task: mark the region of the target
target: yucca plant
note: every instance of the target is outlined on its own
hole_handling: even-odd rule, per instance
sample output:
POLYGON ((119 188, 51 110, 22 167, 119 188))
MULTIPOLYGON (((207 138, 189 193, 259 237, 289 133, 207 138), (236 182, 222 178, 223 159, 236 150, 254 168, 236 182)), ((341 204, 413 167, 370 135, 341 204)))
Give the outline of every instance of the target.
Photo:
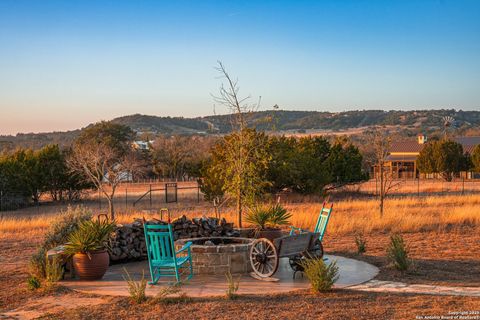
POLYGON ((275 228, 283 225, 287 225, 292 215, 280 204, 278 203, 271 205, 260 205, 256 206, 249 211, 248 212, 245 217, 245 221, 257 227, 257 229, 264 230, 267 228, 275 228))
POLYGON ((264 205, 259 205, 252 208, 252 209, 248 211, 245 217, 245 221, 255 226, 259 229, 265 229, 269 220, 270 216, 270 211, 268 206, 264 205))
POLYGON ((79 253, 87 254, 88 255, 92 252, 100 251, 106 249, 107 245, 107 241, 110 234, 115 228, 115 224, 107 220, 99 221, 101 220, 88 220, 80 223, 77 229, 73 232, 72 232, 68 238, 68 242, 65 247, 66 254, 72 255, 79 253))
POLYGON ((288 213, 287 209, 282 206, 281 204, 277 203, 270 207, 269 214, 269 218, 267 224, 273 227, 276 227, 289 224, 289 219, 291 218, 292 214, 288 213))

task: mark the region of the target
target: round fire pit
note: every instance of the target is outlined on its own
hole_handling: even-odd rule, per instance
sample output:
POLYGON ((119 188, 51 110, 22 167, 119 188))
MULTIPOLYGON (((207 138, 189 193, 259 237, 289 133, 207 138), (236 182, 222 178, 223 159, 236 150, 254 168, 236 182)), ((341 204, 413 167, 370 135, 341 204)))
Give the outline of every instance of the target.
POLYGON ((190 240, 192 243, 191 250, 194 274, 218 274, 224 275, 229 269, 231 273, 246 273, 251 271, 249 256, 249 251, 252 244, 255 239, 232 237, 207 237, 205 238, 179 239, 175 243, 177 250, 190 240))

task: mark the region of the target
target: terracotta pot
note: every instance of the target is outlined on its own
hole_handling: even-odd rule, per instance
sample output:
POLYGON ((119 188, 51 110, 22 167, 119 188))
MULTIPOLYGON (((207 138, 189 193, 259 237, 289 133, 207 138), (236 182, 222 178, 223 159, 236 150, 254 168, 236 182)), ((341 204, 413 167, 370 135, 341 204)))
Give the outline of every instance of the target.
POLYGON ((108 268, 109 264, 109 253, 105 250, 103 251, 91 252, 90 257, 86 254, 78 253, 73 256, 73 265, 76 273, 81 280, 98 280, 102 278, 106 272, 108 268))
POLYGON ((256 233, 256 238, 265 238, 271 241, 272 241, 277 238, 279 238, 283 236, 283 233, 281 229, 277 228, 272 228, 270 229, 258 230, 256 233))

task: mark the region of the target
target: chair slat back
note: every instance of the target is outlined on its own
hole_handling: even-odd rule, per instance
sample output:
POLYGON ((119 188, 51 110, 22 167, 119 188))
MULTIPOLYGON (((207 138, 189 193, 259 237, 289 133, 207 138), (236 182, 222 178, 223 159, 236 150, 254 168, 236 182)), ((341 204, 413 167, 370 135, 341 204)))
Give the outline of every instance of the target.
POLYGON ((175 252, 174 247, 173 234, 172 230, 171 225, 150 225, 144 224, 144 229, 147 248, 148 255, 151 260, 160 261, 170 261, 174 260, 175 252))
POLYGON ((333 209, 333 202, 330 206, 330 208, 326 207, 326 203, 324 202, 317 221, 314 231, 314 233, 319 233, 319 240, 322 241, 330 218, 331 213, 333 209))

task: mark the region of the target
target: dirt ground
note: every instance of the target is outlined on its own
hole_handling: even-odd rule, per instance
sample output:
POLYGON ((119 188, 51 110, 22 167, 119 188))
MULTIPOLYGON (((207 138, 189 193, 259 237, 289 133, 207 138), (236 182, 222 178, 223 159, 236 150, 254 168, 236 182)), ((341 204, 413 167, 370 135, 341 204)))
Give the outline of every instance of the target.
MULTIPOLYGON (((151 301, 140 305, 133 305, 127 298, 112 298, 88 296, 59 288, 46 292, 42 290, 34 292, 28 291, 26 285, 28 259, 42 238, 41 234, 0 234, 0 315, 7 312, 1 319, 11 319, 16 313, 21 320, 41 316, 45 319, 162 319, 168 314, 168 319, 231 319, 233 315, 241 319, 291 319, 295 318, 312 319, 326 318, 333 319, 413 319, 417 316, 425 315, 436 316, 447 316, 449 312, 480 311, 480 298, 375 293, 338 290, 318 295, 305 292, 281 295, 269 295, 241 297, 237 300, 229 301, 222 299, 190 299, 160 303, 151 301)), ((466 227, 445 232, 420 232, 403 234, 415 266, 414 270, 405 274, 393 270, 388 264, 385 250, 390 236, 382 233, 367 235, 367 252, 363 255, 357 255, 353 236, 327 236, 324 240, 326 252, 338 254, 368 261, 380 268, 379 280, 389 280, 427 284, 441 284, 453 286, 480 286, 480 231, 474 227, 466 227)))

